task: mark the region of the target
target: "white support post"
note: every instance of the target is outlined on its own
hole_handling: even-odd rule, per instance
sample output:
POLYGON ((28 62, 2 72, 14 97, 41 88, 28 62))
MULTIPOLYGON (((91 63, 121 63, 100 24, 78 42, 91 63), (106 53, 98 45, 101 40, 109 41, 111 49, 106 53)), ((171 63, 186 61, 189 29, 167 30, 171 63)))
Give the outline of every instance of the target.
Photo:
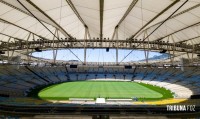
POLYGON ((147 53, 145 52, 147 52, 145 46, 146 45, 143 45, 145 58, 146 63, 148 63, 147 57, 147 53))
MULTIPOLYGON (((144 52, 145 56, 146 64, 148 64, 148 60, 149 52, 149 37, 148 40, 148 45, 147 43, 148 47, 148 50, 146 50, 145 44, 143 44, 144 52)), ((144 39, 146 34, 148 36, 147 31, 146 30, 144 33, 144 39)))
MULTIPOLYGON (((170 48, 168 44, 167 46, 167 50, 169 54, 169 57, 167 58, 170 58, 170 62, 172 63, 171 57, 170 48)), ((169 42, 170 35, 169 37, 168 35, 167 40, 169 42)))
MULTIPOLYGON (((55 63, 57 56, 58 49, 59 43, 57 43, 57 46, 54 58, 55 61, 53 62, 55 63)), ((59 39, 59 34, 57 29, 57 36, 59 39)))
POLYGON ((11 58, 12 56, 13 58, 14 52, 14 50, 12 50, 11 58))
MULTIPOLYGON (((33 52, 33 48, 30 54, 29 60, 30 62, 32 54, 33 52)), ((33 33, 32 35, 33 41, 35 41, 35 37, 33 33)))
POLYGON ((11 37, 9 37, 7 44, 7 59, 9 63, 9 56, 10 58, 9 53, 9 44, 11 37))
POLYGON ((85 26, 85 30, 84 41, 84 64, 86 64, 86 60, 87 52, 86 46, 87 44, 86 43, 88 32, 87 26, 86 28, 85 26))
POLYGON ((114 40, 116 32, 118 28, 115 28, 113 35, 111 39, 112 40, 114 40))
MULTIPOLYGON (((148 47, 148 50, 146 51, 147 55, 146 54, 147 58, 146 56, 146 62, 148 65, 149 53, 149 36, 147 39, 148 41, 148 45, 147 43, 148 47)), ((148 35, 147 30, 146 32, 147 37, 148 35)))
POLYGON ((27 63, 29 63, 29 56, 30 58, 28 50, 29 49, 28 42, 31 35, 31 33, 29 33, 29 34, 26 41, 27 53, 26 51, 27 59, 27 63))
POLYGON ((116 41, 117 39, 116 46, 117 46, 116 49, 116 62, 117 66, 119 62, 118 61, 118 45, 119 47, 118 40, 118 29, 117 27, 115 33, 116 31, 116 41))
POLYGON ((175 50, 175 42, 173 36, 171 36, 174 46, 173 44, 173 58, 171 58, 172 65, 174 62, 175 50))
POLYGON ((55 50, 55 36, 57 32, 57 28, 55 31, 55 35, 53 37, 53 64, 55 64, 57 52, 56 54, 55 50))
POLYGON ((188 52, 187 51, 187 56, 189 61, 190 61, 190 57, 188 52))
POLYGON ((192 53, 191 62, 193 62, 194 54, 194 49, 195 51, 194 47, 195 49, 193 41, 191 39, 192 46, 193 50, 192 48, 192 53))
POLYGON ((91 39, 91 37, 88 27, 87 28, 87 34, 89 39, 91 39))

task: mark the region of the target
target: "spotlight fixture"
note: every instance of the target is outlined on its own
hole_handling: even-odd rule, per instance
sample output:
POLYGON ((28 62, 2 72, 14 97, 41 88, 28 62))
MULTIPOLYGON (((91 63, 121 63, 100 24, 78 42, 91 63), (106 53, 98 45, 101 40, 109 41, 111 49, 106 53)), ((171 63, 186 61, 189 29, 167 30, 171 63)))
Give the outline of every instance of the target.
POLYGON ((159 53, 166 53, 167 50, 166 49, 162 49, 159 53))
POLYGON ((126 65, 123 67, 126 69, 132 69, 132 66, 126 65))
POLYGON ((109 52, 109 48, 106 48, 106 52, 109 52))
POLYGON ((0 54, 5 54, 5 52, 4 51, 0 51, 0 54))
POLYGON ((42 50, 38 47, 34 49, 36 50, 34 51, 38 52, 42 52, 42 50))
POLYGON ((77 65, 70 65, 70 68, 77 68, 77 65))

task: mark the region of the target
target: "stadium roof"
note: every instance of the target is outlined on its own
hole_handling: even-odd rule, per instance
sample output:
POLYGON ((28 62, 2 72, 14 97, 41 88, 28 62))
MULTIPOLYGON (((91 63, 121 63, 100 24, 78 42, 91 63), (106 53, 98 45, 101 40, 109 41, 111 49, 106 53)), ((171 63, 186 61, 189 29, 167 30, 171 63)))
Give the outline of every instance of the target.
POLYGON ((108 39, 118 39, 123 40, 142 39, 142 41, 163 41, 171 43, 184 43, 191 44, 196 46, 200 44, 200 25, 200 1, 198 0, 0 0, 0 39, 1 43, 5 42, 20 41, 32 41, 39 38, 50 40, 61 38, 72 38, 81 39, 97 37, 101 39, 105 38, 108 39))

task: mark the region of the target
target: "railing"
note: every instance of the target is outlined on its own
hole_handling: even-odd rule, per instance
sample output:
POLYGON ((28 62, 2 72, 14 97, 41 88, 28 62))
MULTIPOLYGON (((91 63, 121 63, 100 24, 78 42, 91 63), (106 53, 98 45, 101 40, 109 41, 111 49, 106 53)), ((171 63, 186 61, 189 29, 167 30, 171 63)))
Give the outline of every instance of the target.
POLYGON ((163 67, 161 68, 170 67, 178 67, 176 68, 185 67, 198 67, 200 66, 200 62, 198 59, 197 61, 186 63, 188 64, 182 64, 181 62, 177 61, 178 62, 173 62, 173 64, 169 62, 156 62, 148 63, 148 64, 145 62, 123 62, 119 64, 118 64, 114 62, 88 62, 85 64, 84 64, 81 62, 66 62, 68 61, 58 63, 40 62, 30 62, 28 63, 26 62, 27 61, 18 63, 14 62, 0 61, 0 65, 7 65, 26 66, 43 67, 60 67, 73 65, 77 65, 83 67, 94 67, 105 68, 107 66, 116 67, 120 67, 129 66, 142 68, 151 67, 163 67))

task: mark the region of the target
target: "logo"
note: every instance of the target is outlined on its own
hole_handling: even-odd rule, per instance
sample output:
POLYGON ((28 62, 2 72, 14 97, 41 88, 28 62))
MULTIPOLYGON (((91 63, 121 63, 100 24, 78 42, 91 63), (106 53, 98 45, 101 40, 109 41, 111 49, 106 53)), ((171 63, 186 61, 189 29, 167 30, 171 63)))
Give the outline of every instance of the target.
POLYGON ((190 112, 194 112, 195 110, 195 105, 167 105, 166 108, 167 106, 167 111, 177 111, 190 112))

